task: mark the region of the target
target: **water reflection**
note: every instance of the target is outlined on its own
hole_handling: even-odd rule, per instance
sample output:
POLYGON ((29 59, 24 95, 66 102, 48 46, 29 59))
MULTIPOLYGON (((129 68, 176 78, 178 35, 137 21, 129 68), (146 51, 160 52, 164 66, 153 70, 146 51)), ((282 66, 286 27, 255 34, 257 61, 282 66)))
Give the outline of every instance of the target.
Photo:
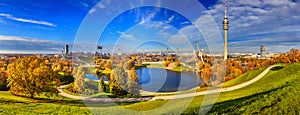
MULTIPOLYGON (((187 90, 193 88, 197 86, 201 83, 203 83, 203 81, 199 79, 198 75, 197 73, 189 72, 177 72, 168 70, 161 68, 143 68, 136 70, 136 72, 139 78, 139 83, 143 84, 141 86, 142 90, 146 91, 155 92, 171 92, 187 90)), ((91 74, 87 74, 86 77, 89 79, 94 80, 98 80, 100 79, 96 76, 91 74)), ((104 81, 107 81, 107 79, 104 75, 104 81)))

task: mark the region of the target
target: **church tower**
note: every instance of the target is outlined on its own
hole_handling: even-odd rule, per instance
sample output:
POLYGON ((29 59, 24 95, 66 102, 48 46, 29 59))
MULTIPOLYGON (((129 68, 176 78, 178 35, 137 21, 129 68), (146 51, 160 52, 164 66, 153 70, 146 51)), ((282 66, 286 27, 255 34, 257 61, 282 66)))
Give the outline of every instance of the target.
POLYGON ((227 17, 227 9, 226 2, 225 0, 224 7, 224 18, 223 23, 224 37, 224 60, 227 60, 228 52, 227 37, 227 33, 229 28, 228 23, 229 25, 229 21, 227 17))

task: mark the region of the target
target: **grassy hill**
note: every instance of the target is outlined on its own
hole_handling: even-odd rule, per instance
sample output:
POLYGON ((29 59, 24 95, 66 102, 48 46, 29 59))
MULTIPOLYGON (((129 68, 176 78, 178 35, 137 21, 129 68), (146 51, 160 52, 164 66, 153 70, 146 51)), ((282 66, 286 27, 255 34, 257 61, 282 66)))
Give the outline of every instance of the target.
POLYGON ((264 71, 267 67, 263 67, 257 70, 253 70, 243 74, 240 76, 232 80, 228 81, 223 84, 223 87, 227 87, 236 85, 240 84, 244 82, 246 82, 252 79, 257 76, 264 71))
MULTIPOLYGON (((264 77, 258 81, 250 85, 238 90, 222 93, 220 94, 216 104, 211 108, 201 108, 204 110, 209 110, 209 114, 280 114, 299 114, 300 112, 300 74, 300 64, 292 64, 282 68, 278 67, 273 69, 264 77)), ((6 92, 0 92, 0 114, 71 114, 91 114, 91 113, 82 102, 66 98, 57 97, 48 100, 43 98, 36 100, 13 96, 6 92), (62 98, 62 101, 56 101, 60 98, 62 98)), ((166 100, 162 100, 134 103, 117 103, 123 108, 147 112, 144 114, 167 113, 179 113, 184 104, 188 102, 187 99, 177 99, 175 103, 173 103, 171 107, 163 109, 159 111, 144 111, 160 107, 170 101, 166 100)), ((110 103, 98 103, 97 107, 93 107, 94 112, 102 114, 108 114, 112 112, 119 114, 123 111, 119 111, 110 103)), ((184 114, 197 114, 204 98, 204 96, 196 96, 192 101, 192 102, 184 112, 184 114)))
POLYGON ((226 113, 235 114, 243 114, 241 113, 250 114, 300 114, 300 91, 298 90, 300 87, 300 64, 293 64, 283 68, 277 67, 272 69, 267 75, 257 82, 244 88, 234 91, 225 93, 220 95, 219 102, 214 106, 210 112, 214 114, 226 113))

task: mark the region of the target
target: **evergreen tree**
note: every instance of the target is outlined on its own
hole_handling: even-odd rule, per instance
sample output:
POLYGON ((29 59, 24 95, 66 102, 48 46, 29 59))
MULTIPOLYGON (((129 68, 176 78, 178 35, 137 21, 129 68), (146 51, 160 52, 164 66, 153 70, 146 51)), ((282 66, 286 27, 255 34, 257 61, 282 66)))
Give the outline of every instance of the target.
POLYGON ((130 93, 132 95, 140 95, 140 91, 139 93, 140 88, 140 84, 138 82, 138 77, 136 73, 135 67, 133 67, 129 70, 128 71, 128 81, 127 85, 128 89, 128 93, 130 93))
POLYGON ((118 96, 127 94, 128 93, 124 90, 127 88, 126 85, 126 80, 128 76, 124 69, 124 68, 119 66, 119 67, 116 68, 112 70, 112 72, 110 78, 110 93, 111 93, 118 96))
POLYGON ((79 93, 84 93, 85 89, 85 72, 83 71, 83 67, 80 65, 77 69, 74 76, 75 78, 75 79, 74 83, 76 88, 79 93))

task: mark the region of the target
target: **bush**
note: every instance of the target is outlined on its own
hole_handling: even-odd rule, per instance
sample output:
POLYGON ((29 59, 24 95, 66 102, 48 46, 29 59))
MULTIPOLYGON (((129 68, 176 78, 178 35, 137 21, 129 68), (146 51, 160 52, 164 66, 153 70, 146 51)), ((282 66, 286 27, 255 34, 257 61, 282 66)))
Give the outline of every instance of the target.
POLYGON ((87 96, 88 96, 92 95, 96 93, 96 91, 92 89, 85 89, 84 95, 85 94, 87 96))
POLYGON ((65 75, 61 75, 59 78, 59 79, 61 83, 61 85, 64 85, 69 84, 73 82, 74 82, 74 77, 70 74, 63 74, 65 75))
POLYGON ((164 67, 168 67, 168 66, 170 63, 171 62, 167 61, 164 63, 164 67))

